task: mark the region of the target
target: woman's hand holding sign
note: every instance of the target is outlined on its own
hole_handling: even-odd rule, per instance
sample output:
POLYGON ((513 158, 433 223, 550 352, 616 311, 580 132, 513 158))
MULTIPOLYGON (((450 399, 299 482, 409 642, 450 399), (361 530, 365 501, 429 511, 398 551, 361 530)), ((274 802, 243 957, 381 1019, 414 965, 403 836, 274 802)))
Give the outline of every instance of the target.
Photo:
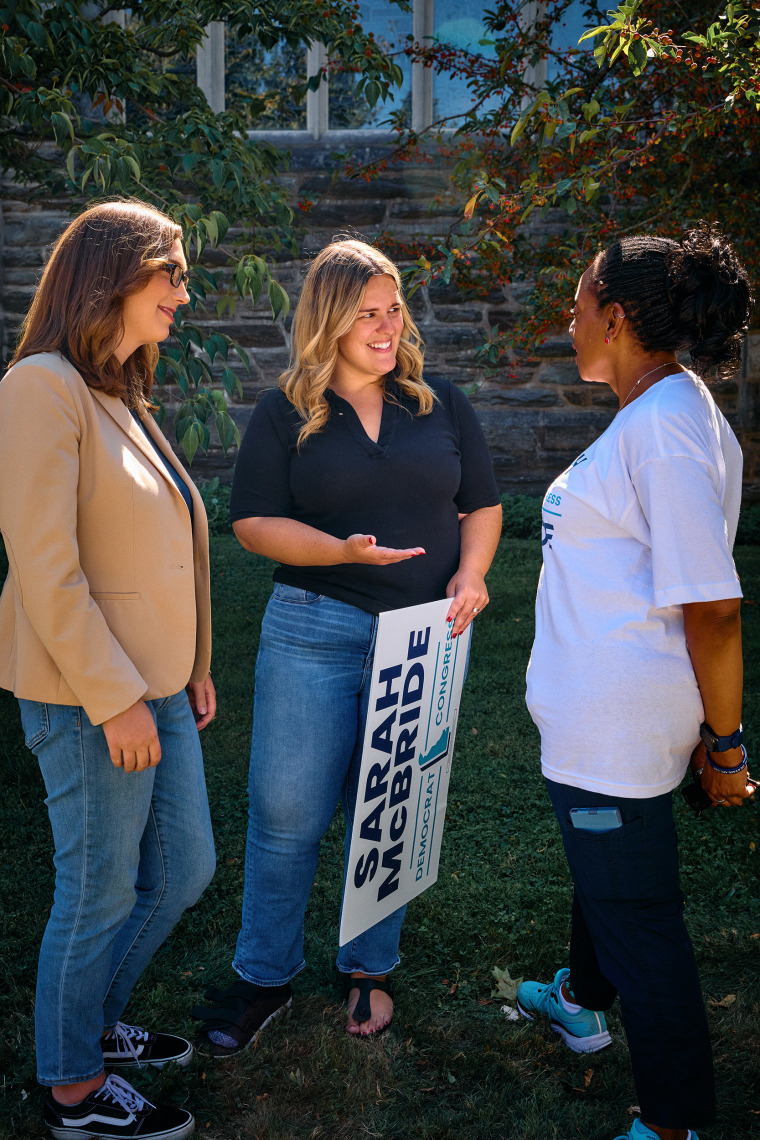
POLYGON ((447 615, 447 621, 453 621, 452 637, 456 637, 464 631, 474 618, 490 602, 485 582, 485 577, 498 545, 502 522, 502 509, 500 505, 485 507, 460 516, 460 560, 458 570, 447 585, 446 596, 453 599, 447 615))

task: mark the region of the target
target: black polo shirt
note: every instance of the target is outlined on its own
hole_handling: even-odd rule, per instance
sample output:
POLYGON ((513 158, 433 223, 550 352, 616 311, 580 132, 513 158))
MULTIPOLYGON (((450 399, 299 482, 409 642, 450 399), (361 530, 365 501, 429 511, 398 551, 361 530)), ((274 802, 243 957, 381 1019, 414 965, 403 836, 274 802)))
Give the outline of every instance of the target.
POLYGON ((459 563, 460 539, 458 516, 498 504, 499 496, 485 438, 468 398, 455 386, 441 379, 428 382, 436 397, 431 413, 417 416, 417 401, 404 396, 394 381, 388 381, 378 442, 370 440, 352 406, 328 388, 329 418, 323 431, 309 437, 298 451, 297 438, 303 421, 280 389, 267 392, 255 407, 241 445, 232 488, 231 521, 252 517, 288 517, 344 540, 353 533, 374 534, 379 545, 397 548, 423 546, 427 554, 387 566, 372 566, 358 563, 323 566, 277 565, 274 580, 337 599, 372 613, 424 603, 445 597, 446 587, 459 563))

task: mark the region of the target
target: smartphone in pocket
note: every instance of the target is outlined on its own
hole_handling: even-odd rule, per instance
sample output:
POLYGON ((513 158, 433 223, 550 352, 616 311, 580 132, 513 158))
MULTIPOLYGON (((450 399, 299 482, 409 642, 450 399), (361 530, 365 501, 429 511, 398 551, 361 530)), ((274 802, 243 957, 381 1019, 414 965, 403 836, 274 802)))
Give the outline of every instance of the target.
POLYGON ((589 808, 576 808, 570 809, 570 819, 573 826, 578 829, 596 832, 607 832, 621 827, 623 822, 620 810, 616 807, 593 807, 589 808))

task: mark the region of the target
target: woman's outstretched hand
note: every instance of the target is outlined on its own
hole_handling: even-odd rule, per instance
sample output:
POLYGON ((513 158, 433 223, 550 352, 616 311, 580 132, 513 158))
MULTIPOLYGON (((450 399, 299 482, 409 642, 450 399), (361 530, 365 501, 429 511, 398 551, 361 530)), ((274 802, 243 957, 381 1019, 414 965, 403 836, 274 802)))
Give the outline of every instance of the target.
POLYGON ((404 549, 398 549, 379 546, 374 535, 355 534, 348 537, 344 542, 345 552, 344 562, 349 563, 361 563, 373 565, 387 565, 425 554, 424 548, 420 547, 404 549))
POLYGON ((161 758, 161 749, 156 726, 151 713, 145 701, 140 700, 119 714, 103 722, 102 726, 106 739, 112 763, 117 767, 123 767, 125 772, 142 771, 146 768, 156 766, 161 758))
MULTIPOLYGON (((755 791, 754 785, 748 783, 748 771, 746 767, 740 772, 733 775, 727 775, 716 771, 708 762, 704 743, 700 742, 692 753, 691 764, 695 777, 713 801, 713 805, 726 806, 738 806, 755 791)), ((741 762, 742 754, 739 748, 726 753, 718 753, 714 761, 729 767, 741 762)))

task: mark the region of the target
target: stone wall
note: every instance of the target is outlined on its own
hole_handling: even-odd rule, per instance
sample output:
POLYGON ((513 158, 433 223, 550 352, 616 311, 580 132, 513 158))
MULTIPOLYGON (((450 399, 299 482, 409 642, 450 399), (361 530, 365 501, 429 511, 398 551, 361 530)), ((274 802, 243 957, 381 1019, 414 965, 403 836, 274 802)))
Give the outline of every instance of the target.
MULTIPOLYGON (((452 287, 440 283, 416 291, 410 305, 426 344, 426 372, 466 386, 486 434, 502 490, 537 494, 606 428, 617 406, 616 397, 604 387, 580 383, 567 334, 557 329, 533 356, 523 356, 491 378, 474 363, 474 351, 493 325, 506 326, 523 301, 525 286, 496 287, 485 300, 466 300, 452 287)), ((276 274, 295 307, 307 259, 340 232, 350 228, 370 240, 385 232, 400 240, 420 236, 429 241, 444 237, 461 218, 444 169, 433 164, 405 167, 371 183, 337 177, 334 153, 362 136, 339 140, 331 136, 328 142, 300 141, 293 149, 291 168, 284 178, 294 204, 309 199, 315 204, 304 216, 299 259, 278 261, 276 274)), ((0 292, 3 363, 7 358, 50 246, 69 216, 67 203, 41 200, 29 205, 7 181, 2 187, 2 221, 0 225, 0 292)), ((240 306, 234 317, 217 320, 214 314, 198 315, 197 322, 230 334, 251 353, 251 372, 239 368, 244 398, 232 402, 230 410, 242 432, 259 393, 275 384, 288 359, 290 319, 273 321, 264 301, 253 310, 240 306)), ((745 495, 760 499, 760 332, 750 335, 740 375, 720 386, 715 396, 736 431, 745 452, 745 495)), ((213 446, 209 454, 195 459, 193 473, 230 479, 235 456, 213 446)), ((180 394, 168 387, 159 393, 171 411, 180 394)), ((378 153, 367 148, 359 157, 369 159, 378 153)), ((563 216, 546 224, 559 224, 563 216)))

